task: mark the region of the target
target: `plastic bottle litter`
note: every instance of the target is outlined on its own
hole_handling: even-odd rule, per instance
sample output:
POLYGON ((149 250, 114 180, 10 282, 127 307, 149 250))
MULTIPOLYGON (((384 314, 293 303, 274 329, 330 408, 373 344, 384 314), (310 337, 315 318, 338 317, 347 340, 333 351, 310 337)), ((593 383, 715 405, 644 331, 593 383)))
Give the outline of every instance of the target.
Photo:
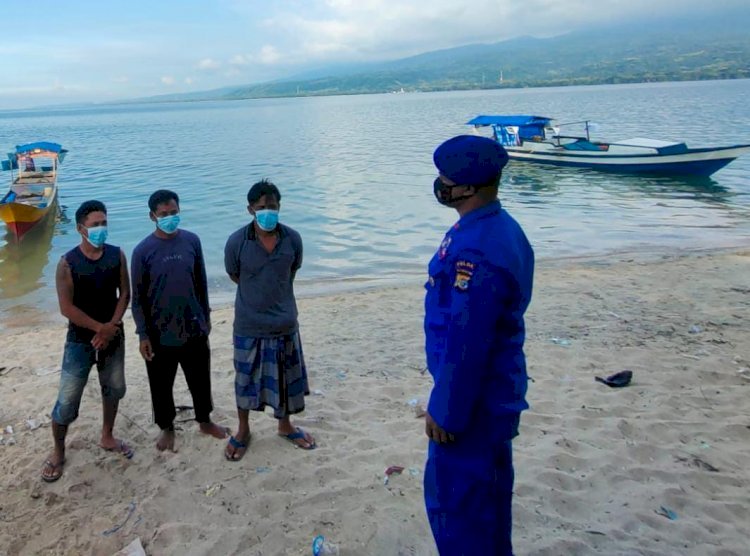
POLYGON ((571 345, 571 341, 567 339, 554 337, 549 340, 553 343, 557 345, 564 346, 569 346, 571 345))
POLYGON ((313 541, 312 548, 312 552, 313 556, 339 556, 339 550, 338 546, 325 539, 323 535, 318 535, 313 541))

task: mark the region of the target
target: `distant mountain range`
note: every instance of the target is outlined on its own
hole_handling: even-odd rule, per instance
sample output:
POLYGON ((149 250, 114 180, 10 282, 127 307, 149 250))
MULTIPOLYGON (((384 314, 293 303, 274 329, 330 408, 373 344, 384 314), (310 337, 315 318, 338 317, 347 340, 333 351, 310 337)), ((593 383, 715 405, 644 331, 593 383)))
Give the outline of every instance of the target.
POLYGON ((576 32, 552 38, 523 37, 492 44, 477 44, 430 52, 389 62, 324 68, 288 79, 251 85, 230 87, 195 93, 165 95, 137 100, 141 102, 164 102, 371 93, 481 89, 717 79, 750 78, 750 9, 740 13, 711 18, 645 22, 576 32))

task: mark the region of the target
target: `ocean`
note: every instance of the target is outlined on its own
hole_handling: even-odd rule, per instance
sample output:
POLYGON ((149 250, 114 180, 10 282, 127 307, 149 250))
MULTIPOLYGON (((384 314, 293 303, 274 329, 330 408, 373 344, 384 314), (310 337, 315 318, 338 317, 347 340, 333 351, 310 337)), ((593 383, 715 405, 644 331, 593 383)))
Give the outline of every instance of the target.
MULTIPOLYGON (((432 193, 432 152, 439 143, 454 135, 473 132, 464 122, 479 114, 534 114, 556 118, 560 122, 589 120, 595 123, 594 139, 612 140, 640 137, 686 141, 690 147, 750 143, 750 127, 745 116, 750 95, 750 80, 738 80, 552 88, 273 99, 214 102, 96 106, 83 108, 0 111, 0 148, 10 152, 16 144, 41 140, 58 142, 69 151, 59 178, 60 214, 16 245, 0 226, 0 315, 55 310, 54 269, 61 255, 80 241, 73 219, 76 208, 87 199, 103 200, 109 210, 109 242, 123 247, 127 254, 154 227, 148 216, 147 198, 156 188, 174 189, 181 198, 182 226, 197 233, 203 242, 214 304, 231 301, 233 288, 223 271, 223 247, 230 233, 249 221, 245 197, 250 186, 263 177, 275 182, 282 192, 281 221, 301 232, 305 249, 304 263, 296 282, 300 296, 420 280, 444 232, 456 219, 456 213, 437 204, 432 193)), ((539 260, 599 256, 628 252, 672 253, 676 250, 707 249, 750 244, 750 156, 744 156, 710 178, 694 179, 612 174, 510 163, 503 176, 500 200, 526 230, 539 260)))

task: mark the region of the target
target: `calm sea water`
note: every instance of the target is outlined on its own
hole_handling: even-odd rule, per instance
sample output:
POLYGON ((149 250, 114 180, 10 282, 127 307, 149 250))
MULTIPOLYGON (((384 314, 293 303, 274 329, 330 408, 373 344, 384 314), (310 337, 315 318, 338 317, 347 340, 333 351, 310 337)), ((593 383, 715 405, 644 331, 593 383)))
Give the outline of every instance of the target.
MULTIPOLYGON (((57 141, 70 151, 60 177, 61 216, 15 246, 0 227, 0 312, 6 314, 55 308, 54 271, 59 256, 79 242, 72 216, 82 200, 102 199, 109 208, 110 240, 128 252, 153 228, 148 218, 147 197, 157 188, 174 189, 181 197, 183 226, 198 233, 203 241, 215 303, 231 299, 231 284, 223 274, 223 246, 229 233, 248 222, 245 197, 250 184, 266 176, 282 189, 282 220, 302 232, 306 252, 297 290, 304 294, 384 282, 400 282, 420 275, 446 229, 455 219, 455 212, 438 206, 432 195, 432 151, 444 138, 471 131, 464 123, 479 113, 534 113, 569 121, 588 119, 600 124, 593 138, 613 140, 639 136, 687 141, 690 147, 750 143, 750 130, 745 117, 750 99, 750 80, 489 91, 306 98, 0 112, 0 149, 11 150, 15 144, 39 140, 57 141)), ((620 175, 510 164, 502 180, 501 201, 524 226, 540 259, 640 250, 661 251, 749 244, 750 234, 750 157, 743 157, 709 179, 692 180, 620 175)))

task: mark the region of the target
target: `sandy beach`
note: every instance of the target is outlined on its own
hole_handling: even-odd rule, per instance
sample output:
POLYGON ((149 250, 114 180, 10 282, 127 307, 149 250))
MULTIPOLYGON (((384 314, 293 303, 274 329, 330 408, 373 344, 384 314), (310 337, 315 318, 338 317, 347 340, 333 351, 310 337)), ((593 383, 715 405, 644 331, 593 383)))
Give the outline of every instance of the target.
MULTIPOLYGON (((436 555, 423 508, 421 481, 426 449, 423 420, 415 416, 414 400, 425 400, 432 382, 424 370, 421 279, 407 278, 402 286, 300 300, 300 324, 313 393, 297 423, 317 436, 317 450, 301 451, 277 436, 271 414, 250 416, 254 436, 249 452, 239 463, 224 460, 224 442, 198 434, 191 411, 179 412, 178 453, 157 454, 145 368, 137 349, 132 321, 126 322, 128 393, 121 404, 115 433, 137 449, 130 461, 98 448, 101 412, 98 382, 92 373, 78 419, 70 428, 65 475, 53 485, 40 481, 40 469, 52 446, 48 414, 56 397, 66 324, 51 314, 46 324, 15 322, 5 330, 0 347, 0 426, 3 439, 0 448, 0 554, 114 554, 138 537, 148 555, 308 555, 313 538, 320 533, 339 546, 341 555, 436 555), (405 468, 384 485, 384 469, 394 464, 405 468)), ((750 535, 750 250, 658 256, 630 255, 539 263, 532 304, 527 314, 530 410, 525 413, 515 448, 514 546, 518 555, 743 555, 750 535), (593 379, 626 369, 634 371, 633 384, 613 390, 593 379)), ((214 420, 236 428, 231 341, 232 309, 215 310, 212 336, 214 420)), ((192 405, 181 372, 174 390, 177 404, 192 405)))

